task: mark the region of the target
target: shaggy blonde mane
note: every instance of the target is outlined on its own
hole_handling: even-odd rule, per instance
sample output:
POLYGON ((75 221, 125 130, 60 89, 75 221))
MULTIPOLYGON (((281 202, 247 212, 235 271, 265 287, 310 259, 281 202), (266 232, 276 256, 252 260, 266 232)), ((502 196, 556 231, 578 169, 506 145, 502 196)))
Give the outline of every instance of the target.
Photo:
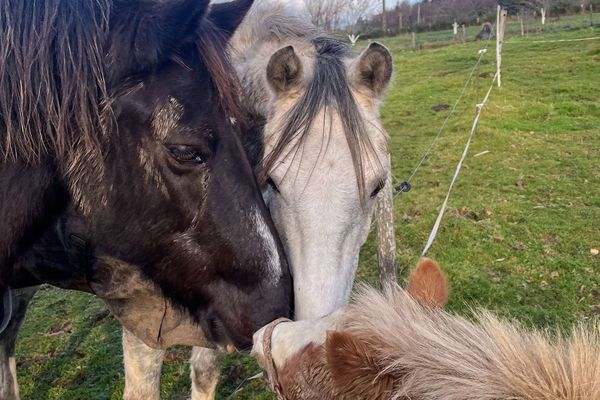
POLYGON ((474 322, 433 307, 421 305, 398 285, 387 287, 383 294, 371 288, 362 287, 350 314, 347 332, 371 347, 380 364, 382 374, 395 376, 391 399, 493 400, 502 399, 518 399, 539 400, 543 399, 600 400, 600 324, 594 320, 591 330, 579 324, 568 337, 555 333, 526 330, 518 324, 500 320, 487 312, 477 312, 474 322))

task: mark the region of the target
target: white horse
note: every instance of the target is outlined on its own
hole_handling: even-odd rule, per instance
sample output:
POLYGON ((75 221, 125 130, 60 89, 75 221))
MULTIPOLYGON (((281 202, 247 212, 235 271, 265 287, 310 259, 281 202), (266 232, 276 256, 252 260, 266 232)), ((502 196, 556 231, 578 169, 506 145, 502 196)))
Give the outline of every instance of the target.
MULTIPOLYGON (((388 49, 374 42, 357 57, 344 42, 326 36, 303 18, 289 14, 283 7, 259 1, 252 8, 232 40, 231 55, 242 85, 243 105, 257 134, 245 138, 249 151, 256 159, 258 172, 264 187, 264 196, 284 245, 294 276, 295 314, 296 319, 318 318, 328 314, 347 303, 357 269, 360 249, 368 234, 375 201, 390 172, 387 144, 388 138, 380 123, 379 112, 380 101, 392 77, 392 59, 388 49)), ((126 381, 124 398, 130 400, 159 400, 160 372, 165 351, 152 349, 124 329, 123 340, 126 381)), ((194 348, 191 360, 192 400, 214 399, 219 375, 218 353, 212 349, 194 348)))

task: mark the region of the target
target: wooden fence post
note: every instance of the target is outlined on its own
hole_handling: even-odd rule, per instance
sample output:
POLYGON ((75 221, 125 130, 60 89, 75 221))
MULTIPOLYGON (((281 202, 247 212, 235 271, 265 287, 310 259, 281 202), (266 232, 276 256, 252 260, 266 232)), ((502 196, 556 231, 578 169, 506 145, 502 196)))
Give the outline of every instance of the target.
POLYGON ((385 36, 386 36, 387 30, 387 22, 386 5, 386 1, 384 0, 382 0, 382 35, 385 36))
POLYGON ((412 32, 412 47, 413 51, 416 50, 416 36, 415 32, 412 32))
POLYGON ((497 79, 498 87, 501 87, 501 72, 502 52, 502 48, 504 40, 505 24, 506 22, 507 10, 498 5, 497 10, 496 33, 496 53, 497 75, 497 79))
POLYGON ((520 21, 520 26, 521 36, 524 36, 524 29, 523 14, 522 16, 523 11, 520 11, 518 15, 519 23, 520 21))
POLYGON ((378 196, 376 202, 374 216, 376 219, 376 235, 377 243, 378 263, 380 274, 380 283, 382 287, 390 283, 397 282, 396 242, 394 220, 394 197, 392 177, 391 178, 391 171, 386 180, 386 184, 378 196))

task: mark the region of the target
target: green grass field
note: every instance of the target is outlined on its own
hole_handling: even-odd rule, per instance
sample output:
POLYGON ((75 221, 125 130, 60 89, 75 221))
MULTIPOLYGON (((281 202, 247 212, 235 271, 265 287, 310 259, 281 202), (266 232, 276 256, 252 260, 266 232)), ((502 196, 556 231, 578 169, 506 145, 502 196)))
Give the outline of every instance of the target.
MULTIPOLYGON (((568 328, 572 323, 600 315, 600 258, 589 251, 600 246, 600 40, 554 43, 531 43, 535 40, 570 39, 600 36, 600 31, 587 29, 509 38, 505 44, 502 88, 493 90, 462 172, 455 187, 439 235, 428 255, 439 261, 449 277, 451 288, 449 310, 467 316, 471 308, 479 305, 530 326, 568 328)), ((120 329, 99 300, 84 294, 45 288, 34 297, 17 346, 17 362, 23 399, 121 399, 124 382, 121 364, 120 329)), ((471 42, 415 52, 404 51, 405 37, 384 40, 395 53, 395 78, 381 113, 389 135, 394 177, 405 180, 439 128, 448 110, 441 110, 455 101, 483 43, 471 42)), ((489 86, 494 69, 494 46, 492 42, 477 76, 427 161, 413 178, 413 191, 399 196, 395 202, 399 267, 402 278, 415 265, 436 216, 469 131, 477 100, 489 86)), ((162 394, 164 399, 185 399, 189 391, 188 349, 176 348, 170 351, 164 368, 162 394)), ((243 380, 259 370, 247 356, 224 357, 219 399, 226 399, 243 380)), ((362 251, 359 280, 374 283, 378 280, 372 237, 362 251)), ((254 380, 232 399, 272 399, 260 380, 254 380)))
MULTIPOLYGON (((585 29, 589 29, 592 23, 596 30, 600 23, 600 13, 594 13, 590 22, 589 13, 557 17, 549 17, 543 26, 539 18, 525 18, 523 27, 525 36, 535 41, 536 36, 585 29)), ((418 49, 429 49, 453 44, 463 41, 462 29, 460 27, 456 36, 453 33, 453 29, 445 30, 415 33, 415 44, 418 49)), ((396 52, 403 51, 412 51, 412 34, 401 34, 393 39, 394 48, 396 52)), ((520 36, 521 30, 520 24, 518 20, 515 16, 510 16, 506 23, 505 32, 505 37, 520 36)), ((466 27, 466 41, 473 41, 475 37, 482 27, 473 25, 466 27)))

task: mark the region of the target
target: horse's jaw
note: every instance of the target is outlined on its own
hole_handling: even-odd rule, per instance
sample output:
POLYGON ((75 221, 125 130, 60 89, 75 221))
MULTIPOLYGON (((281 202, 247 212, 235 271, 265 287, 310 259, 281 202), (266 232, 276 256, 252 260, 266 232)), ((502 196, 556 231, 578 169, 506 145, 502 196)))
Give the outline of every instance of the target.
POLYGON ((124 327, 150 347, 158 349, 165 349, 173 345, 178 344, 207 347, 215 346, 207 338, 201 326, 194 321, 190 315, 167 299, 156 285, 142 274, 138 269, 121 261, 107 257, 98 257, 99 261, 93 278, 89 284, 92 291, 104 301, 112 313, 124 327))

